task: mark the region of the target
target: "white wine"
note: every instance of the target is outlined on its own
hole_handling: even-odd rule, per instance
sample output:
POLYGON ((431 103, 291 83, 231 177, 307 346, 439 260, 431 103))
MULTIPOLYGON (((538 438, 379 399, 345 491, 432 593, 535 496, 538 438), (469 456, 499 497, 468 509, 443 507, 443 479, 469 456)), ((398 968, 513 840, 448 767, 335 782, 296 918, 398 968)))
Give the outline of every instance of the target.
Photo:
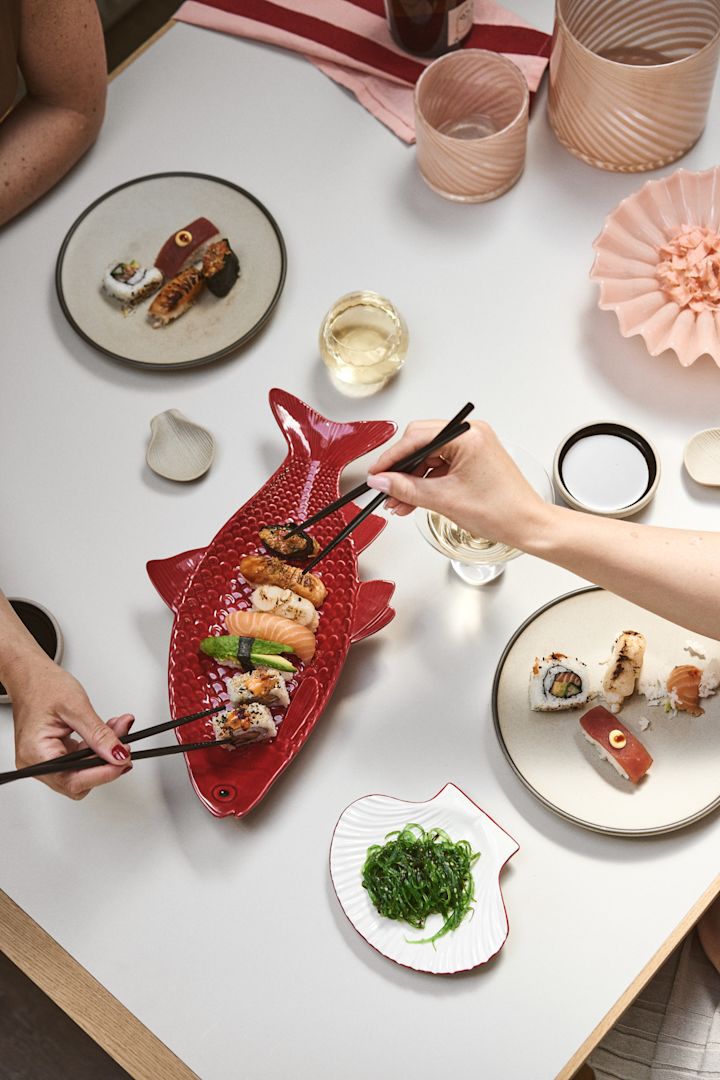
POLYGON ((319 342, 321 357, 328 368, 336 386, 348 395, 361 396, 375 392, 387 383, 403 365, 407 350, 409 337, 406 324, 397 310, 388 300, 372 292, 359 292, 343 296, 327 314, 321 327, 319 342))
POLYGON ((434 511, 428 511, 427 518, 429 532, 435 547, 452 559, 473 564, 493 564, 511 560, 521 554, 519 550, 494 540, 475 537, 449 519, 434 511))

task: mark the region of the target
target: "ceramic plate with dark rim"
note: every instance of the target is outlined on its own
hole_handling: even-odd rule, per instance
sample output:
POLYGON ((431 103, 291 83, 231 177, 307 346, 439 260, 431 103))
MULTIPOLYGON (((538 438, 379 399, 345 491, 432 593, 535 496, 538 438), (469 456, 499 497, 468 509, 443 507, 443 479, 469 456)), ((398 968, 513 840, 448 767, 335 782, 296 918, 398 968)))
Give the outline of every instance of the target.
POLYGON ((70 324, 88 343, 112 357, 138 366, 173 369, 209 363, 235 350, 251 338, 267 321, 281 294, 286 274, 286 254, 283 238, 273 217, 253 195, 227 180, 201 174, 181 172, 150 175, 129 181, 97 198, 72 225, 61 246, 56 267, 56 288, 61 307, 70 324), (206 289, 188 312, 165 327, 154 329, 146 316, 151 299, 146 299, 125 315, 120 305, 107 297, 100 286, 107 267, 122 261, 137 260, 142 266, 151 267, 166 239, 200 216, 209 218, 228 241, 240 260, 241 275, 226 297, 218 299, 206 289))
POLYGON ((487 962, 498 953, 507 939, 509 926, 500 886, 500 875, 507 862, 519 849, 518 843, 457 786, 449 782, 432 798, 424 802, 407 801, 380 794, 368 795, 353 802, 342 813, 335 828, 330 848, 330 872, 335 892, 346 915, 359 934, 378 952, 402 966, 434 974, 451 974, 472 969, 487 962), (431 936, 442 926, 443 918, 438 914, 430 916, 423 931, 418 931, 406 923, 388 919, 379 914, 362 884, 362 871, 370 845, 384 844, 387 833, 404 828, 408 823, 417 823, 427 830, 433 827, 443 828, 454 842, 465 838, 480 856, 472 868, 475 900, 472 916, 467 916, 458 928, 434 942, 418 944, 415 939, 431 936))
POLYGON ((720 656, 720 642, 693 634, 602 589, 592 587, 565 594, 533 613, 512 636, 499 661, 493 685, 492 705, 495 727, 503 751, 520 780, 546 806, 573 823, 598 832, 631 837, 668 833, 694 823, 720 806, 720 696, 703 699, 705 714, 696 718, 682 712, 673 717, 636 692, 623 707, 618 719, 644 743, 654 762, 643 780, 636 785, 622 779, 583 736, 578 719, 588 707, 603 703, 601 696, 584 708, 548 713, 530 711, 528 700, 528 685, 533 658, 558 651, 586 662, 598 687, 615 638, 624 630, 643 632, 648 644, 640 680, 667 675, 675 665, 694 664, 701 667, 720 656), (690 645, 706 655, 704 659, 688 651, 690 645), (644 718, 651 724, 644 729, 644 718))

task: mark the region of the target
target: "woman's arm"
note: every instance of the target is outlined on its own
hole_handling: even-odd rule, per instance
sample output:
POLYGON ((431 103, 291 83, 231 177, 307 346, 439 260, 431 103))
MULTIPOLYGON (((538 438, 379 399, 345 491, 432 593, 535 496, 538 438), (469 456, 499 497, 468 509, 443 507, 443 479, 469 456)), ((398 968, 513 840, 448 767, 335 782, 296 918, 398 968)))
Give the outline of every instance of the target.
POLYGON ((18 62, 26 84, 27 95, 0 126, 0 226, 44 194, 69 170, 94 142, 103 121, 107 79, 103 33, 96 3, 90 0, 22 0, 18 62))
POLYGON ((0 679, 11 695, 15 728, 16 764, 18 768, 59 756, 71 750, 88 745, 109 764, 90 769, 54 774, 40 779, 54 789, 74 799, 81 799, 94 787, 115 779, 131 766, 129 751, 119 740, 131 727, 134 718, 129 714, 117 716, 105 724, 94 710, 84 690, 74 677, 56 665, 41 649, 16 615, 4 595, 0 592, 0 679), (81 738, 80 743, 73 737, 76 732, 81 738))
POLYGON ((720 534, 653 527, 586 514, 544 503, 525 480, 487 423, 473 423, 470 430, 427 463, 431 470, 425 478, 387 472, 397 460, 429 441, 442 425, 441 420, 412 423, 401 440, 385 453, 371 469, 368 484, 393 496, 388 505, 402 515, 421 505, 444 514, 477 536, 496 539, 561 566, 676 623, 713 638, 720 639, 720 534))

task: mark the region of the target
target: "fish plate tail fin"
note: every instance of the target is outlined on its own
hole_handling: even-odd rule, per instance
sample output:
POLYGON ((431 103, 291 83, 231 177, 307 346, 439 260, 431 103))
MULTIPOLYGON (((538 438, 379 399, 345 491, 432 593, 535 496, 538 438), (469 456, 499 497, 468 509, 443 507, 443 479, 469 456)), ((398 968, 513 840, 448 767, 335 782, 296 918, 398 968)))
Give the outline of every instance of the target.
POLYGON ((288 444, 292 456, 310 461, 321 459, 325 465, 329 464, 340 470, 346 465, 387 441, 396 432, 396 425, 389 421, 371 421, 337 422, 329 420, 296 397, 275 387, 269 394, 270 406, 288 444))

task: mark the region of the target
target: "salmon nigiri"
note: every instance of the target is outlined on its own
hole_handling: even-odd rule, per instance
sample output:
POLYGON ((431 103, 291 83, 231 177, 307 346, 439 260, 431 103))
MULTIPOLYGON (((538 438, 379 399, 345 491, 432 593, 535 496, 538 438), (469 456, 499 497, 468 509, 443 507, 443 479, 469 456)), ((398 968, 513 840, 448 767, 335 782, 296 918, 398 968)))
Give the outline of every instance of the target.
POLYGON ((699 706, 699 688, 702 677, 701 669, 693 665, 680 665, 673 668, 667 680, 666 687, 671 696, 671 700, 675 708, 680 711, 684 711, 694 716, 700 716, 704 714, 703 708, 699 706))
POLYGON ((291 620, 271 613, 245 610, 238 610, 228 613, 225 622, 229 634, 244 637, 257 637, 277 641, 292 647, 293 651, 304 663, 313 657, 315 650, 315 636, 309 628, 291 620))

